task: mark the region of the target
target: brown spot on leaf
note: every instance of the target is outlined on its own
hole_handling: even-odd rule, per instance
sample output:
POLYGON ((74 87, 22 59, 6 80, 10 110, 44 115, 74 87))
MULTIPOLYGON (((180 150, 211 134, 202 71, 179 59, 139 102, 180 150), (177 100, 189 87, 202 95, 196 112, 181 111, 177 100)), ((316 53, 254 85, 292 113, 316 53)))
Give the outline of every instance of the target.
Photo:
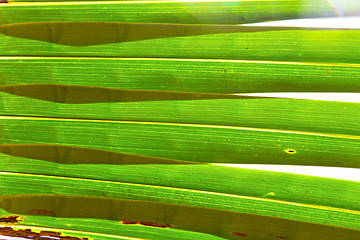
POLYGON ((232 235, 234 236, 247 237, 248 237, 248 234, 236 232, 233 232, 232 235))
POLYGON ((0 234, 2 235, 14 237, 19 237, 27 239, 45 239, 45 235, 47 237, 56 237, 61 240, 89 240, 89 238, 80 238, 69 236, 61 236, 61 233, 57 232, 47 231, 42 231, 39 233, 34 232, 30 229, 16 230, 8 226, 9 227, 1 227, 0 230, 0 234))
POLYGON ((9 216, 7 217, 0 217, 0 222, 5 223, 20 223, 21 221, 20 216, 9 216))
POLYGON ((54 214, 54 212, 50 210, 36 209, 30 209, 27 214, 32 215, 50 216, 53 216, 54 214))
POLYGON ((271 236, 282 239, 288 239, 286 237, 273 234, 265 234, 265 235, 271 236))
POLYGON ((40 236, 46 236, 53 237, 57 237, 59 238, 61 234, 62 233, 57 232, 47 231, 41 231, 40 234, 40 236))
POLYGON ((155 222, 143 221, 132 221, 127 219, 123 219, 122 222, 124 224, 139 224, 144 226, 148 226, 162 228, 167 228, 171 227, 171 228, 175 226, 168 224, 160 224, 155 222))

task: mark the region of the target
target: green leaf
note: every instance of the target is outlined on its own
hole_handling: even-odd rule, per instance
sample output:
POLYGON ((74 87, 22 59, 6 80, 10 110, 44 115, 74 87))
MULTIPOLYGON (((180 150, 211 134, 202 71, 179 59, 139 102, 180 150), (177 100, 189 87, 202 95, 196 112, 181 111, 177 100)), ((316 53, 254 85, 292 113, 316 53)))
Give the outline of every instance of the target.
POLYGON ((355 182, 301 175, 218 166, 210 163, 249 163, 360 167, 359 103, 347 103, 243 96, 237 93, 268 92, 360 92, 359 73, 360 30, 350 29, 242 26, 237 24, 288 19, 359 15, 360 2, 352 0, 336 4, 327 0, 301 0, 219 1, 100 1, 19 2, 0 4, 0 220, 0 234, 17 235, 16 230, 10 233, 8 217, 17 220, 11 225, 14 229, 27 229, 23 233, 51 231, 57 235, 95 239, 201 239, 212 240, 245 238, 251 240, 292 239, 311 240, 360 239, 359 182, 355 182))
POLYGON ((37 193, 54 193, 58 191, 65 194, 66 188, 76 189, 76 184, 87 187, 79 187, 77 191, 71 194, 79 195, 104 196, 122 198, 135 198, 149 201, 154 200, 180 204, 185 203, 200 207, 204 204, 210 204, 206 206, 224 210, 235 211, 234 206, 238 206, 238 211, 247 213, 274 216, 281 213, 283 217, 302 221, 307 219, 303 217, 312 215, 312 211, 302 214, 288 214, 291 210, 282 212, 282 208, 290 208, 301 210, 303 206, 317 209, 321 206, 327 206, 331 208, 355 210, 355 212, 360 210, 357 201, 360 191, 358 182, 307 176, 294 174, 210 165, 120 165, 88 164, 74 165, 54 163, 27 158, 2 155, 2 165, 0 170, 9 172, 1 174, 3 185, 2 195, 17 194, 31 194, 35 189, 37 193), (164 194, 170 191, 180 193, 174 195, 174 199, 163 198, 154 191, 164 194), (213 197, 217 199, 214 203, 229 198, 234 203, 225 205, 211 203, 213 197), (21 181, 31 182, 31 189, 25 188, 20 184, 16 183, 21 181), (201 201, 191 201, 192 197, 205 195, 201 201), (130 194, 131 189, 140 189, 143 194, 137 194, 137 190, 130 194), (61 184, 61 181, 68 181, 69 185, 61 184), (297 207, 289 203, 301 203, 297 207), (256 208, 251 204, 260 203, 256 208), (242 202, 239 206, 235 201, 242 202), (122 194, 127 191, 130 195, 122 194), (95 187, 102 190, 95 191, 95 187), (344 197, 340 197, 345 192, 344 197))
MULTIPOLYGON (((223 240, 223 238, 217 237, 212 235, 169 228, 157 228, 139 225, 128 225, 122 224, 118 221, 103 220, 99 219, 67 218, 63 218, 47 217, 41 216, 42 212, 38 209, 34 209, 35 212, 39 210, 40 212, 40 216, 32 215, 23 216, 24 220, 19 224, 11 225, 12 229, 17 230, 24 230, 28 229, 34 232, 44 231, 48 232, 59 233, 64 237, 67 236, 92 239, 97 240, 119 239, 140 240, 152 239, 157 240, 167 239, 174 240, 196 240, 200 239, 213 240, 223 240)), ((5 216, 12 215, 8 212, 0 209, 0 215, 5 216)), ((2 230, 0 227, 0 234, 3 234, 2 230)))
POLYGON ((331 227, 331 225, 360 229, 355 224, 360 214, 356 211, 348 211, 320 206, 297 204, 270 200, 210 193, 177 189, 162 188, 151 186, 89 180, 63 178, 18 174, 4 175, 3 181, 8 188, 3 188, 7 195, 0 197, 0 206, 11 213, 30 215, 36 215, 35 209, 46 213, 50 216, 65 218, 80 218, 85 219, 89 218, 106 219, 116 221, 127 219, 138 221, 148 221, 172 225, 177 229, 206 233, 230 239, 237 239, 231 233, 236 232, 245 233, 255 239, 268 234, 280 235, 289 237, 294 234, 297 227, 309 229, 307 235, 315 235, 337 239, 339 235, 357 236, 360 232, 348 229, 331 227), (15 182, 24 180, 32 183, 25 189, 15 182), (258 214, 264 211, 261 215, 246 214, 249 210, 258 214), (276 214, 279 218, 265 216, 276 214), (294 221, 289 219, 300 219, 305 221, 294 221), (312 224, 321 222, 328 225, 312 224), (27 192, 32 194, 20 195, 27 192), (111 198, 105 196, 110 194, 111 198), (66 194, 70 192, 72 196, 66 194))
MULTIPOLYGON (((204 35, 242 32, 243 33, 268 31, 293 30, 297 30, 300 28, 292 27, 273 27, 251 26, 227 25, 210 25, 188 24, 177 24, 139 23, 126 23, 78 21, 58 22, 52 21, 50 22, 34 22, 28 23, 8 24, 0 26, 0 33, 9 36, 53 43, 68 46, 81 47, 86 46, 138 41, 142 40, 204 35)), ((316 28, 309 28, 309 30, 316 30, 316 28)))
POLYGON ((47 83, 86 86, 103 87, 123 89, 168 91, 187 92, 220 93, 278 92, 360 92, 360 84, 357 77, 360 73, 360 68, 358 64, 346 64, 303 62, 250 61, 246 60, 219 60, 199 59, 115 58, 47 57, 0 57, 0 85, 47 83))
MULTIPOLYGON (((223 1, 218 0, 210 1, 127 1, 110 2, 102 1, 62 2, 26 3, 29 0, 20 0, 25 3, 5 4, 0 4, 0 24, 25 22, 44 21, 100 21, 123 22, 156 23, 181 23, 192 24, 196 23, 227 24, 235 24, 298 18, 331 17, 339 16, 336 10, 337 6, 333 6, 333 3, 326 0, 279 0, 269 1, 267 0, 255 1, 248 0, 244 1, 233 0, 223 1)), ((341 4, 341 14, 344 16, 352 16, 357 15, 360 4, 358 1, 351 1, 341 4)))
POLYGON ((143 122, 109 121, 69 119, 16 117, 0 117, 2 132, 3 133, 0 140, 2 144, 57 144, 62 145, 93 148, 118 152, 185 161, 205 163, 247 163, 280 164, 309 165, 355 167, 359 167, 359 145, 358 136, 353 136, 326 134, 319 134, 303 132, 251 128, 208 125, 143 122))
POLYGON ((65 46, 53 43, 46 42, 13 37, 2 35, 0 39, 0 51, 3 56, 60 56, 93 57, 119 57, 142 58, 177 58, 200 59, 224 59, 278 61, 315 62, 350 63, 359 63, 358 53, 360 46, 359 30, 304 30, 300 28, 297 30, 280 30, 283 28, 267 27, 274 31, 247 32, 242 32, 166 38, 150 39, 138 41, 79 47, 65 46))
MULTIPOLYGON (((360 104, 310 100, 271 98, 255 98, 232 95, 200 94, 190 94, 174 93, 169 96, 211 97, 235 98, 230 99, 160 101, 139 102, 135 99, 148 99, 145 97, 158 93, 159 99, 170 95, 168 94, 163 95, 159 92, 148 92, 144 95, 139 91, 129 92, 133 94, 127 96, 134 98, 135 102, 124 102, 81 104, 68 104, 39 100, 0 92, 0 113, 9 116, 36 116, 64 118, 98 119, 97 123, 102 125, 101 120, 131 121, 154 122, 173 124, 193 124, 210 125, 214 128, 222 129, 227 127, 237 128, 257 128, 253 131, 279 132, 293 131, 303 135, 332 134, 336 137, 344 136, 356 139, 359 135, 360 117, 360 104)), ((104 99, 98 98, 99 94, 94 94, 93 89, 88 93, 73 91, 70 86, 68 91, 58 91, 50 90, 38 93, 38 97, 56 99, 67 99, 73 96, 75 100, 85 96, 84 101, 95 101, 104 99)), ((34 88, 25 85, 25 90, 31 90, 28 94, 35 94, 34 88)), ((115 94, 109 95, 105 94, 104 97, 110 100, 115 98, 115 94)), ((119 99, 126 97, 120 94, 119 99)))

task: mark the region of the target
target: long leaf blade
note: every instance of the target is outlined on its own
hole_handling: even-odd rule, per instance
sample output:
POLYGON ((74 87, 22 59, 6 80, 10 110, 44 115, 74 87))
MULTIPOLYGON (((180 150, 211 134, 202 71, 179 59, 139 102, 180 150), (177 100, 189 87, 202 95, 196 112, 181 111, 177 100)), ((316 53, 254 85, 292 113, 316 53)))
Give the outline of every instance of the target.
POLYGON ((113 2, 99 1, 63 2, 26 3, 2 4, 1 7, 0 24, 21 22, 44 21, 102 21, 154 23, 213 23, 236 24, 275 20, 316 17, 333 17, 338 16, 337 8, 341 7, 341 14, 345 16, 355 16, 359 14, 359 5, 358 1, 347 2, 337 6, 330 2, 325 0, 280 0, 270 1, 266 0, 256 1, 241 1, 237 0, 221 1, 222 0, 194 1, 181 0, 179 1, 118 1, 113 2), (23 14, 16 14, 19 12, 23 14))

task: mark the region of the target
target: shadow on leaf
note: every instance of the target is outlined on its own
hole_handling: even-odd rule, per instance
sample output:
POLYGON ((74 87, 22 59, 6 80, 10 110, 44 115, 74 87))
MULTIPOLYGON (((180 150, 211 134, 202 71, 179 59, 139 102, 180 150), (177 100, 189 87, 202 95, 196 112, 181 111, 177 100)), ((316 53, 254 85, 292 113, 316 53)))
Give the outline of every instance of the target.
POLYGON ((147 164, 195 164, 195 162, 184 161, 168 159, 164 158, 147 156, 123 153, 112 151, 90 148, 51 144, 4 144, 0 146, 0 153, 13 156, 47 161, 64 164, 103 164, 124 165, 147 164))
POLYGON ((266 97, 244 96, 229 94, 203 93, 179 92, 148 90, 139 90, 117 89, 100 87, 72 85, 54 84, 44 84, 41 83, 37 84, 24 84, 6 85, 0 86, 0 91, 20 96, 60 103, 76 104, 95 103, 126 102, 158 101, 183 100, 195 100, 218 99, 235 99, 264 98, 266 97))
POLYGON ((67 22, 37 22, 9 24, 0 26, 0 33, 10 36, 15 37, 41 41, 70 46, 86 46, 136 41, 148 39, 179 37, 200 35, 243 32, 251 32, 302 29, 291 27, 273 27, 251 26, 229 25, 210 25, 188 24, 175 24, 153 23, 126 23, 79 21, 69 21, 67 22))

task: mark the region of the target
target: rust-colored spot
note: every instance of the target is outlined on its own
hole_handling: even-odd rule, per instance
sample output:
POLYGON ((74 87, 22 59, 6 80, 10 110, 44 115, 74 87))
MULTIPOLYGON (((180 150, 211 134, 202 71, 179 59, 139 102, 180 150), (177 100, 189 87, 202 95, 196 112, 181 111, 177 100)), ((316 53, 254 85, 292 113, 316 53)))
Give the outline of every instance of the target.
POLYGON ((54 212, 50 210, 36 209, 30 209, 27 213, 27 214, 32 215, 50 216, 53 216, 54 214, 54 212))
POLYGON ((236 232, 233 232, 232 235, 234 236, 247 237, 248 237, 248 234, 236 232))
POLYGON ((62 233, 57 232, 47 231, 41 231, 39 235, 42 236, 56 237, 59 238, 61 234, 62 233))
POLYGON ((9 216, 7 217, 0 217, 0 222, 5 223, 20 223, 21 221, 20 216, 9 216))
POLYGON ((282 239, 288 239, 286 237, 273 234, 265 234, 265 235, 271 236, 282 239))
POLYGON ((8 226, 9 227, 0 227, 0 234, 2 235, 14 237, 19 237, 27 239, 45 239, 45 237, 55 237, 61 240, 89 240, 89 238, 80 238, 69 236, 61 236, 61 233, 57 232, 47 231, 42 231, 39 233, 34 232, 30 229, 15 230, 12 228, 8 226))
POLYGON ((123 219, 122 222, 124 224, 138 224, 146 226, 156 227, 161 228, 172 228, 175 226, 168 224, 160 224, 155 222, 141 221, 132 221, 127 219, 123 219))

